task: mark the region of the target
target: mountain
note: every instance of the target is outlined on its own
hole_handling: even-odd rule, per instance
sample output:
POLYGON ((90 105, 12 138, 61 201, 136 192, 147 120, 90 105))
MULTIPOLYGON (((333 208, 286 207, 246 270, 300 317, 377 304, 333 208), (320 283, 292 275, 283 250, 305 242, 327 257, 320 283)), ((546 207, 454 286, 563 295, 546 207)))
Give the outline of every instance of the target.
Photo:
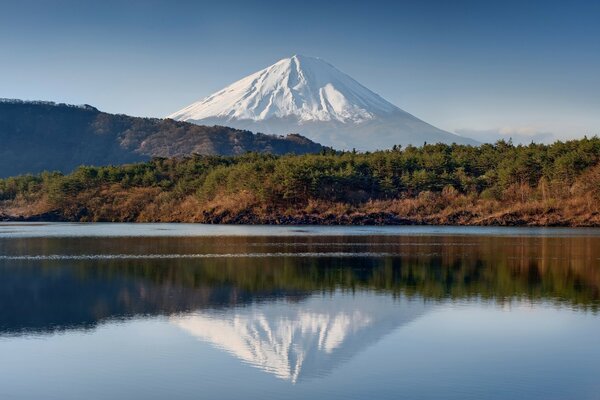
POLYGON ((316 295, 297 302, 277 301, 251 304, 247 306, 214 310, 204 310, 170 317, 170 322, 197 338, 231 354, 243 362, 285 380, 295 383, 328 374, 363 350, 376 343, 388 334, 426 314, 431 306, 421 301, 411 301, 404 297, 374 296, 370 293, 358 291, 349 295, 338 292, 325 295, 316 295))
POLYGON ((176 157, 194 154, 213 155, 232 155, 244 153, 248 151, 267 152, 278 154, 293 153, 299 154, 319 152, 323 147, 299 135, 289 135, 285 137, 253 133, 249 131, 217 126, 203 126, 166 119, 142 118, 104 113, 91 106, 76 106, 46 102, 25 102, 17 100, 0 100, 0 177, 51 170, 68 172, 80 165, 103 165, 129 163, 146 160, 152 157, 176 157))
POLYGON ((406 144, 421 145, 425 142, 476 144, 476 141, 441 130, 398 108, 322 59, 296 55, 282 60, 168 116, 173 119, 208 125, 222 125, 274 134, 297 132, 325 145, 340 149, 350 149, 371 150, 389 148, 396 144, 406 144))

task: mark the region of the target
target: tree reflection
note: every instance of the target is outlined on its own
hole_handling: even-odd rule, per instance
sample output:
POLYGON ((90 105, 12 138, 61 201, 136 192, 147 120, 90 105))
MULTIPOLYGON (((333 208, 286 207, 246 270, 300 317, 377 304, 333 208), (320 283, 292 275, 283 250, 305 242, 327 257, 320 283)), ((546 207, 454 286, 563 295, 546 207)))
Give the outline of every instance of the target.
POLYGON ((596 312, 600 301, 600 239, 592 237, 545 237, 388 237, 218 238, 199 238, 31 239, 0 242, 1 254, 142 254, 201 253, 206 254, 283 253, 287 256, 157 260, 114 259, 110 260, 0 260, 0 331, 5 334, 44 332, 74 328, 92 328, 103 320, 144 315, 169 315, 199 310, 228 308, 278 300, 299 303, 313 294, 339 291, 353 293, 369 291, 392 297, 418 298, 427 301, 468 300, 504 302, 513 300, 544 301, 596 312), (355 257, 330 257, 322 254, 335 251, 355 252, 355 257), (305 254, 318 253, 319 256, 294 257, 288 254, 301 252, 305 254), (366 252, 380 254, 375 257, 360 256, 366 252))

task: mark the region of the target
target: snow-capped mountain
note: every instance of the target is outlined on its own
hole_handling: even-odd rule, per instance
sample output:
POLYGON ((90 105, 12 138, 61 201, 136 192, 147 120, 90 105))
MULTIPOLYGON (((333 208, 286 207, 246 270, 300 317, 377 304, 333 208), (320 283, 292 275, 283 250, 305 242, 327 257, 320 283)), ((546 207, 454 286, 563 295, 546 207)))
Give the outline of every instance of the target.
POLYGON ((342 363, 396 329, 415 320, 429 311, 431 306, 421 301, 412 301, 403 297, 375 296, 369 293, 344 294, 340 292, 323 296, 315 295, 299 303, 277 302, 255 303, 249 306, 210 311, 201 311, 191 314, 171 317, 170 322, 201 340, 226 351, 248 364, 286 380, 296 383, 301 380, 324 375, 330 372, 342 363))
POLYGON ((409 144, 420 145, 424 142, 464 143, 475 144, 473 140, 452 134, 432 126, 395 106, 323 60, 317 58, 296 55, 282 60, 168 116, 170 118, 205 125, 222 125, 265 133, 276 134, 299 133, 325 145, 340 149, 356 148, 363 150, 387 149, 395 144, 409 144))

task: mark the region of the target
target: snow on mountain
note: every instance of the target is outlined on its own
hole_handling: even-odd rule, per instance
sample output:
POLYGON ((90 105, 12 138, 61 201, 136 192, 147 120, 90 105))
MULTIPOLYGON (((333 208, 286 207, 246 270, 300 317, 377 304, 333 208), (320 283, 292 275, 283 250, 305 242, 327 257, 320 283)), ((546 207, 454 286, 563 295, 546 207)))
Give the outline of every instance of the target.
POLYGON ((193 120, 215 117, 223 117, 231 119, 246 119, 261 121, 273 118, 297 117, 301 121, 334 121, 359 123, 371 119, 376 115, 394 112, 397 108, 321 59, 295 55, 240 80, 220 91, 169 116, 174 119, 193 120))
POLYGON ((382 337, 427 313, 431 307, 422 301, 411 301, 405 297, 394 298, 358 292, 348 295, 338 292, 323 296, 315 295, 299 303, 278 302, 255 303, 245 307, 237 307, 223 310, 194 312, 190 314, 171 317, 170 322, 197 338, 229 353, 246 363, 283 379, 296 383, 302 380, 327 374, 362 350, 379 341, 382 337))
POLYGON ((168 116, 170 118, 205 125, 221 125, 273 134, 300 133, 323 144, 343 149, 356 148, 364 150, 372 150, 390 147, 395 144, 412 144, 419 145, 424 142, 475 143, 471 140, 443 131, 424 122, 395 106, 323 60, 317 58, 296 55, 282 60, 168 116))

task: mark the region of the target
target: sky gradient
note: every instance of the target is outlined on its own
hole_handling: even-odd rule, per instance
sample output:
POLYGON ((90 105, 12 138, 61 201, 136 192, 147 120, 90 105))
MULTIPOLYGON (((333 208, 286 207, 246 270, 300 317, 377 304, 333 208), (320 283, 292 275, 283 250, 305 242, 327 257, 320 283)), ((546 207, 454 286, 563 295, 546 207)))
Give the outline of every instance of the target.
POLYGON ((480 1, 340 2, 222 1, 218 2, 156 1, 0 1, 0 97, 49 100, 76 104, 89 103, 106 112, 162 117, 284 57, 299 53, 323 58, 397 106, 440 128, 486 141, 503 135, 523 141, 578 137, 600 133, 600 1, 514 1, 490 2, 480 1))

